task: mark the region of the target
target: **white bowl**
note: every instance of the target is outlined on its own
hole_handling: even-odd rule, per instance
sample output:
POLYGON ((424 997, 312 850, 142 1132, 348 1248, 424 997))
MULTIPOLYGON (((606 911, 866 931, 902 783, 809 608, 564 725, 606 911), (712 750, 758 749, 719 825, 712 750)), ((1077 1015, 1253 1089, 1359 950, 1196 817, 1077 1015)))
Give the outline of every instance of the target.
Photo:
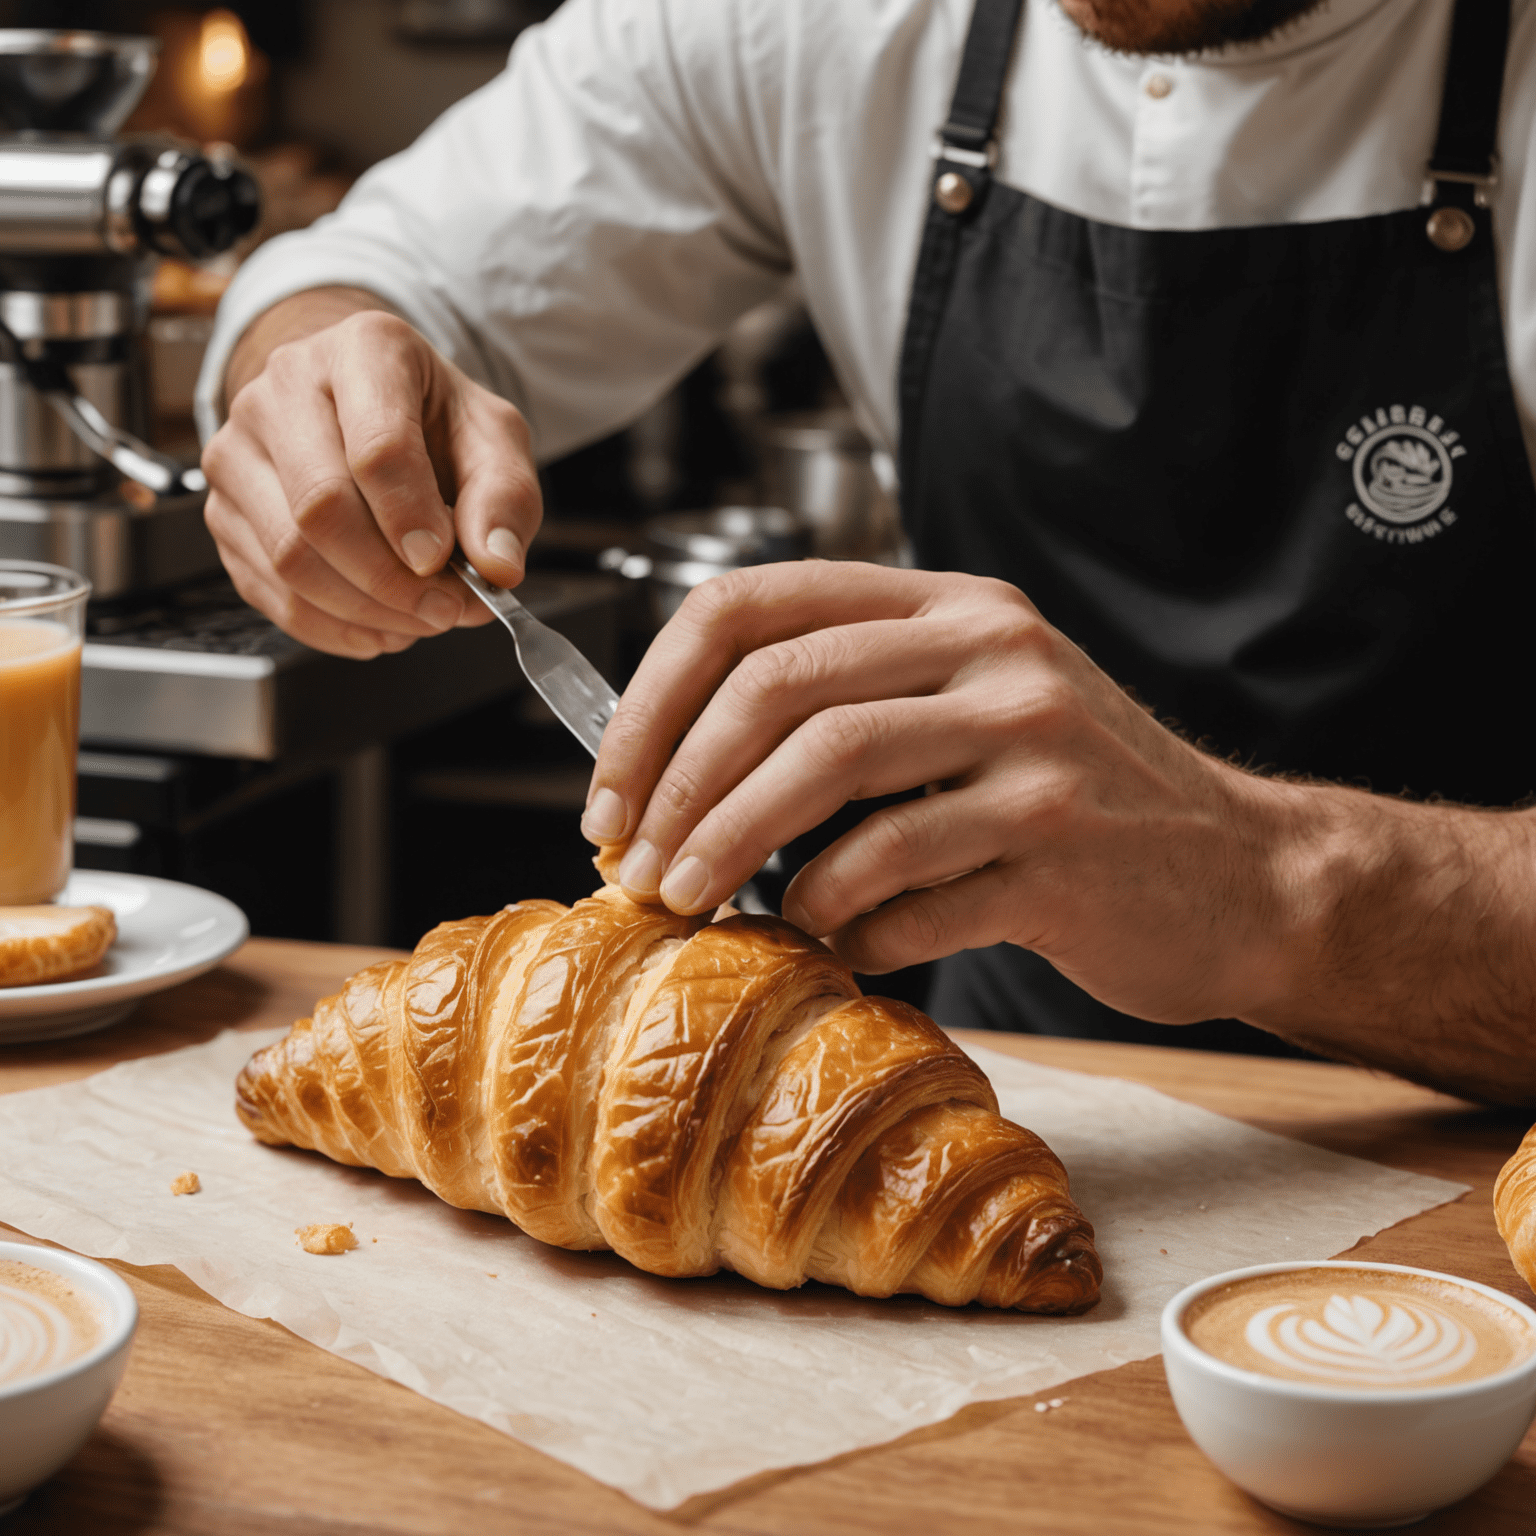
POLYGON ((1374 1529, 1408 1524, 1471 1493, 1494 1475, 1516 1450, 1536 1414, 1536 1354, 1488 1378, 1435 1388, 1372 1390, 1331 1387, 1264 1376, 1224 1362, 1196 1346, 1181 1327, 1185 1311, 1199 1296, 1249 1277, 1330 1268, 1429 1277, 1469 1289, 1509 1307, 1536 1333, 1536 1312, 1498 1290, 1453 1275, 1403 1266, 1340 1260, 1259 1265, 1216 1275, 1185 1288, 1166 1305, 1160 1321, 1165 1370, 1176 1409, 1196 1444, 1224 1474, 1254 1497, 1284 1514, 1326 1525, 1374 1529))
POLYGON ((101 1418, 123 1374, 139 1313, 132 1290, 111 1270, 91 1260, 58 1250, 11 1242, 0 1242, 0 1261, 13 1261, 63 1275, 99 1305, 104 1336, 92 1350, 57 1369, 0 1384, 0 1515, 20 1504, 27 1492, 53 1474, 77 1453, 101 1418))

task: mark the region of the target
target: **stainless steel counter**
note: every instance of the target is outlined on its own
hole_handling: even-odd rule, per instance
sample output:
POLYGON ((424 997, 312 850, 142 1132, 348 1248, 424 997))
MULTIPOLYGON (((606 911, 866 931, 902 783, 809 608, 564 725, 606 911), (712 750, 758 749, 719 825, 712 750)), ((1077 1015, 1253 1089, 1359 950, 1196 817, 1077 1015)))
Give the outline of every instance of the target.
MULTIPOLYGON (((341 757, 421 728, 523 684, 511 639, 500 624, 455 630, 396 654, 361 663, 325 655, 295 642, 248 610, 231 613, 226 607, 212 624, 140 621, 111 636, 96 635, 83 649, 81 739, 86 743, 267 761, 341 757)), ((612 576, 533 574, 519 591, 531 611, 568 635, 602 668, 611 653, 614 603, 624 584, 612 576)))

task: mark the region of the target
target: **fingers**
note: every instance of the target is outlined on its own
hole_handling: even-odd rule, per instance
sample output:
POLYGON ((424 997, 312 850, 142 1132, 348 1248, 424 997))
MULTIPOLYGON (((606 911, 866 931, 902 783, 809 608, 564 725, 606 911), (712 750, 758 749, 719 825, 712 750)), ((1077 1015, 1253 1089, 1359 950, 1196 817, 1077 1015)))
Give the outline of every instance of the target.
POLYGON ((810 562, 752 567, 696 587, 647 652, 605 734, 593 777, 584 832, 597 843, 621 842, 632 835, 674 749, 717 688, 743 657, 764 647, 830 627, 913 616, 925 611, 941 581, 930 574, 845 562, 810 562))
MULTIPOLYGON (((413 643, 412 637, 373 629, 341 620, 309 603, 276 578, 263 554, 249 559, 240 547, 220 540, 220 555, 239 595, 300 642, 331 654, 364 661, 382 653, 400 651, 413 643)), ((216 512, 217 496, 211 495, 208 506, 216 512)))
POLYGON ((452 458, 460 474, 454 516, 458 540, 474 567, 492 583, 505 587, 516 586, 524 577, 527 549, 542 520, 542 499, 527 426, 519 412, 506 402, 477 389, 463 392, 453 411, 452 458))
POLYGON ((675 911, 692 914, 724 900, 752 875, 771 851, 819 824, 847 801, 892 793, 961 774, 978 760, 984 745, 969 723, 966 702, 953 694, 837 707, 813 716, 702 818, 675 853, 638 837, 620 866, 619 883, 635 897, 654 899, 657 893, 675 911))
MULTIPOLYGON (((263 571, 263 584, 272 591, 288 591, 341 622, 413 638, 438 633, 440 627, 380 603, 354 586, 309 543, 293 516, 278 471, 255 445, 245 444, 238 478, 242 495, 239 509, 218 491, 211 492, 204 516, 223 553, 235 550, 251 569, 263 571)), ((283 626, 281 615, 268 611, 268 616, 283 626)), ((365 530, 378 537, 365 515, 365 530)))
POLYGON ((785 918, 818 938, 842 929, 864 913, 904 893, 947 881, 990 863, 1005 844, 1008 818, 1001 815, 994 792, 975 783, 908 801, 876 811, 798 872, 786 892, 781 908, 785 918))
POLYGON ((866 974, 879 974, 954 954, 963 949, 987 946, 1009 940, 1023 872, 1018 865, 1002 864, 984 868, 932 888, 910 891, 857 918, 827 938, 826 942, 853 970, 866 974))
MULTIPOLYGON (((404 564, 381 530, 372 506, 357 483, 348 452, 346 410, 332 387, 339 375, 341 400, 347 399, 347 378, 363 371, 355 357, 346 368, 304 343, 275 350, 262 374, 243 389, 232 404, 229 421, 210 444, 203 460, 211 483, 221 491, 233 512, 250 520, 280 581, 315 566, 310 551, 359 594, 395 612, 394 628, 411 633, 436 633, 453 626, 463 614, 464 591, 452 577, 419 578, 404 564), (399 622, 408 616, 421 624, 399 622)), ((305 590, 307 600, 325 602, 314 590, 305 590)), ((408 383, 397 369, 396 385, 408 383)))
POLYGON ((491 618, 445 567, 461 529, 468 554, 491 580, 511 586, 522 579, 526 547, 541 521, 539 487, 526 425, 517 410, 461 376, 403 321, 379 311, 353 315, 321 333, 276 348, 232 403, 229 421, 209 445, 204 464, 219 498, 210 505, 210 528, 240 568, 252 598, 278 623, 301 622, 307 641, 353 654, 357 637, 341 638, 346 625, 412 638, 491 618), (310 609, 340 623, 323 624, 310 609))
MULTIPOLYGON (((757 814, 752 833, 788 840, 806 827, 783 833, 782 827, 820 810, 819 821, 848 800, 886 792, 837 777, 805 781, 818 770, 805 757, 841 757, 857 746, 859 732, 877 730, 875 717, 830 715, 800 739, 793 734, 825 710, 935 693, 955 668, 955 636, 919 622, 890 619, 817 631, 753 651, 722 683, 662 774, 636 832, 621 878, 633 894, 656 895, 656 883, 686 838, 689 851, 716 870, 713 848, 723 838, 718 827, 691 837, 695 826, 761 763, 773 758, 774 783, 765 795, 750 796, 757 814)), ((738 842, 718 877, 724 881, 752 855, 747 842, 738 842)), ((902 780, 915 769, 909 761, 898 768, 902 780)), ((781 844, 775 841, 760 851, 759 859, 781 844)), ((920 777, 896 786, 904 789, 924 781, 920 777)), ((755 864, 730 889, 753 874, 755 864)), ((890 771, 876 770, 879 781, 890 771)))

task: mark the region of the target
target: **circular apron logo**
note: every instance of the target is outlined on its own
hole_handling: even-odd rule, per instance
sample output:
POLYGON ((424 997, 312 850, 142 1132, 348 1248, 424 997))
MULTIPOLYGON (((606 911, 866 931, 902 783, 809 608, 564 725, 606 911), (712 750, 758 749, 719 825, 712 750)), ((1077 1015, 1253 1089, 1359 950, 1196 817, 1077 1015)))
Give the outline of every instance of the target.
POLYGON ((1441 417, 1420 406, 1393 405, 1362 416, 1348 428, 1336 448, 1336 457, 1351 464, 1354 498, 1346 509, 1346 516, 1362 532, 1389 544, 1417 544, 1440 534, 1459 519, 1449 503, 1453 489, 1455 460, 1465 455, 1465 447, 1441 417))

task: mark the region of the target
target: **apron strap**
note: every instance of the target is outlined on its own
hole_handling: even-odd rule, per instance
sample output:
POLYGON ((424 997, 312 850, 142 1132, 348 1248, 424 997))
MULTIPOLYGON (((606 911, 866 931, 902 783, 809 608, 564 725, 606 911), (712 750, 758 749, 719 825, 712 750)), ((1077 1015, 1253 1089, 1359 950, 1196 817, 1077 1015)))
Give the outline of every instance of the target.
POLYGON ((932 354, 952 286, 966 213, 975 211, 990 181, 997 150, 993 136, 1001 106, 1012 52, 1025 0, 975 0, 949 116, 935 138, 932 199, 924 225, 911 292, 898 370, 900 484, 904 506, 917 478, 918 429, 932 354))
POLYGON ((1430 175, 1438 179, 1491 178, 1496 174, 1497 132, 1510 26, 1510 0, 1460 0, 1455 10, 1438 136, 1429 165, 1430 175))
POLYGON ((977 0, 965 43, 957 83, 946 124, 938 131, 941 150, 955 148, 972 153, 985 152, 992 143, 1006 81, 1013 40, 1025 0, 977 0))
POLYGON ((996 156, 994 131, 1001 106, 1013 44, 1025 0, 976 0, 962 55, 959 74, 947 121, 939 131, 933 148, 936 163, 935 202, 946 213, 956 216, 970 209, 989 181, 996 156))
POLYGON ((1488 208, 1491 189, 1498 181, 1498 129, 1510 25, 1510 0, 1459 0, 1455 7, 1437 139, 1426 172, 1434 188, 1426 231, 1431 242, 1443 251, 1456 252, 1469 245, 1477 232, 1472 210, 1488 208))

